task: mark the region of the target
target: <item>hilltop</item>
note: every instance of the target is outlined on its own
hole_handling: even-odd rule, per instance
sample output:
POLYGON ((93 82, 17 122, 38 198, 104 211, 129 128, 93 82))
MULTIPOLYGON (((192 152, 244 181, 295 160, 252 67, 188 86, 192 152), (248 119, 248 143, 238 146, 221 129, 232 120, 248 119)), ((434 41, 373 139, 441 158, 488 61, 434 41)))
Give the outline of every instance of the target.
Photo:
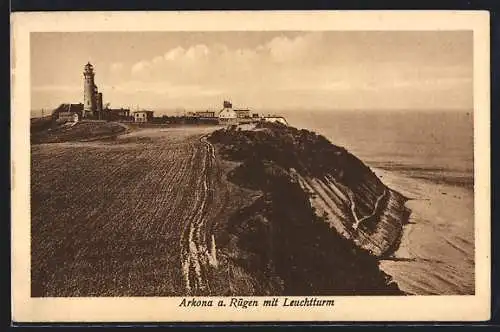
POLYGON ((50 143, 58 143, 74 141, 83 141, 98 140, 116 136, 124 133, 129 130, 128 126, 118 122, 92 121, 80 121, 76 123, 57 124, 51 117, 44 117, 46 118, 32 119, 31 122, 31 144, 50 143))
POLYGON ((252 280, 241 286, 240 292, 246 293, 299 295, 314 294, 398 294, 402 293, 388 275, 378 269, 378 258, 389 256, 398 245, 404 223, 410 213, 404 206, 406 198, 384 185, 367 166, 343 148, 334 145, 322 136, 310 131, 297 129, 279 124, 263 123, 251 130, 241 130, 237 126, 216 131, 208 138, 225 160, 238 163, 227 174, 229 181, 243 187, 262 192, 261 197, 234 215, 220 233, 225 235, 216 240, 218 247, 240 271, 240 278, 252 280))

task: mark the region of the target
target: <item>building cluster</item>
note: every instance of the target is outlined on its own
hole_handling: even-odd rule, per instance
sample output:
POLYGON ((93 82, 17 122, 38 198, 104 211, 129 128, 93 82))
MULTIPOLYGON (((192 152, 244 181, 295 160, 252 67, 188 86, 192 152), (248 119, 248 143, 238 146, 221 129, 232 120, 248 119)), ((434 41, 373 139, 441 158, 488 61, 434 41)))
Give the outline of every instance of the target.
POLYGON ((223 124, 227 125, 236 124, 252 123, 262 121, 274 122, 278 122, 288 126, 286 119, 284 117, 276 115, 270 115, 270 114, 266 116, 251 112, 249 109, 242 109, 234 108, 230 101, 225 100, 223 103, 223 108, 219 112, 209 111, 188 112, 187 115, 189 117, 193 117, 202 120, 216 120, 219 124, 223 124))
MULTIPOLYGON (((83 103, 75 104, 61 104, 53 113, 60 122, 76 122, 81 119, 96 120, 121 121, 126 121, 142 123, 154 122, 154 112, 147 110, 138 110, 131 112, 130 109, 122 108, 113 109, 103 105, 103 94, 99 90, 95 82, 95 74, 93 65, 89 62, 84 67, 83 75, 84 77, 84 94, 83 103)), ((253 113, 248 109, 243 109, 233 108, 231 101, 225 100, 223 103, 223 107, 219 112, 211 111, 200 111, 187 113, 185 117, 190 119, 194 119, 196 123, 216 123, 226 125, 250 123, 262 121, 277 122, 288 125, 284 117, 275 115, 262 116, 257 113, 253 113)))
POLYGON ((95 74, 93 65, 88 63, 84 66, 83 77, 84 75, 83 103, 75 104, 62 104, 53 112, 59 121, 75 122, 81 119, 96 120, 122 121, 149 122, 153 119, 153 111, 143 110, 130 111, 130 109, 124 108, 119 108, 113 109, 103 105, 103 94, 99 90, 95 82, 95 74))

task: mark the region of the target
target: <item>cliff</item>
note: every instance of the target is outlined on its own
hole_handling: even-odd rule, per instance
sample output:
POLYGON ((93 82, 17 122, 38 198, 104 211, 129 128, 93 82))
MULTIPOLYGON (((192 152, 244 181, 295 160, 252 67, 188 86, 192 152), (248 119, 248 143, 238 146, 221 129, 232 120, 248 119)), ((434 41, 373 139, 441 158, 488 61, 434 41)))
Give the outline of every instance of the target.
POLYGON ((277 294, 286 295, 347 295, 402 294, 392 279, 378 268, 378 258, 389 255, 398 247, 403 225, 410 211, 404 206, 406 198, 384 185, 367 166, 343 148, 333 145, 324 137, 308 131, 273 123, 263 123, 250 130, 242 130, 235 127, 215 131, 208 139, 224 159, 238 164, 227 173, 228 180, 240 186, 260 192, 260 196, 247 206, 235 213, 222 228, 216 241, 225 263, 232 266, 235 282, 228 293, 255 295, 277 294))

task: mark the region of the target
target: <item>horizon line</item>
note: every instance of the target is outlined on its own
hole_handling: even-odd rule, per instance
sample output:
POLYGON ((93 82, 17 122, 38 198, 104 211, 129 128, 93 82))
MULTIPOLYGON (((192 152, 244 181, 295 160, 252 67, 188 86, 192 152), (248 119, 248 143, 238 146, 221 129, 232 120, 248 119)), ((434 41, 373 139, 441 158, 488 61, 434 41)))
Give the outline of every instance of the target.
MULTIPOLYGON (((468 108, 325 108, 319 107, 315 108, 307 107, 293 107, 293 108, 282 106, 284 107, 276 107, 264 108, 260 107, 256 108, 248 107, 240 107, 237 109, 247 109, 257 111, 306 111, 349 112, 401 112, 405 111, 416 112, 439 112, 443 111, 450 112, 469 112, 474 111, 474 107, 468 108)), ((223 108, 205 107, 175 107, 171 108, 153 107, 143 107, 139 106, 138 108, 162 112, 179 112, 202 111, 215 111, 220 110, 223 108)), ((62 104, 73 104, 75 103, 62 103, 54 107, 47 107, 31 108, 30 112, 47 111, 54 110, 62 104)), ((113 108, 136 109, 138 106, 131 107, 127 105, 123 105, 121 106, 110 107, 113 108)))

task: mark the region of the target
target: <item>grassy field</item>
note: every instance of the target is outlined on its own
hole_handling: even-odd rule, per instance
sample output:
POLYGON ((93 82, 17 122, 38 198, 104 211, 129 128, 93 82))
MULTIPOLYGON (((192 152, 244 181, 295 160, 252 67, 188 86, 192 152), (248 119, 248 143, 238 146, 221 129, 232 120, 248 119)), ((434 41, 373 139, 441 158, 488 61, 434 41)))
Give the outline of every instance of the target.
POLYGON ((211 145, 199 139, 212 128, 147 129, 135 131, 106 142, 74 142, 32 145, 31 171, 32 255, 32 296, 163 296, 210 292, 207 275, 216 261, 212 232, 214 217, 220 218, 228 191, 221 178, 211 145))
POLYGON ((56 143, 74 141, 87 141, 111 137, 125 133, 128 129, 128 126, 115 122, 105 122, 83 121, 77 123, 73 126, 58 125, 49 119, 45 118, 31 120, 31 141, 33 144, 46 143, 56 143))
POLYGON ((53 118, 50 114, 49 116, 40 117, 32 118, 30 120, 30 129, 32 134, 34 133, 38 133, 52 127, 53 123, 53 118))

